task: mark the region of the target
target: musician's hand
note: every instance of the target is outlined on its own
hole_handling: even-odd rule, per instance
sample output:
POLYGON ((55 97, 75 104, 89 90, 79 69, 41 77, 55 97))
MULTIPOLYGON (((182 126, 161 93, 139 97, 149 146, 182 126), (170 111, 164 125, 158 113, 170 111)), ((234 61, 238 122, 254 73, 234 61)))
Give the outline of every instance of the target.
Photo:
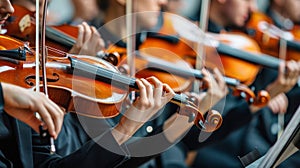
POLYGON ((282 62, 279 67, 277 79, 272 83, 268 85, 267 90, 272 98, 276 97, 279 94, 283 92, 285 93, 289 91, 297 82, 300 74, 300 63, 293 60, 286 62, 286 65, 282 62))
POLYGON ((288 99, 284 93, 280 93, 282 94, 277 95, 275 98, 271 99, 269 103, 268 102, 268 107, 271 109, 274 114, 281 113, 279 114, 283 114, 286 113, 288 106, 288 99))
POLYGON ((192 93, 186 93, 186 95, 194 97, 196 100, 195 104, 199 106, 198 109, 203 113, 207 111, 224 97, 225 97, 228 92, 228 88, 224 80, 224 78, 220 72, 217 68, 215 68, 213 74, 204 69, 203 68, 202 73, 204 76, 203 81, 207 87, 207 91, 205 92, 201 92, 200 94, 192 93))
POLYGON ((42 93, 38 93, 31 90, 29 90, 13 85, 5 83, 2 83, 3 94, 4 102, 4 108, 5 112, 29 125, 31 127, 37 132, 39 132, 39 126, 42 125, 46 128, 48 128, 49 134, 55 138, 56 138, 60 131, 63 121, 64 112, 53 102, 42 93), (35 117, 35 112, 38 112, 42 118, 44 122, 35 117))
POLYGON ((168 84, 164 84, 154 77, 150 77, 146 79, 141 79, 136 82, 139 88, 139 96, 128 110, 125 112, 124 117, 122 117, 118 125, 115 130, 124 135, 127 135, 127 138, 122 140, 118 140, 118 136, 115 136, 118 142, 122 143, 129 138, 146 122, 160 110, 164 106, 170 101, 175 94, 173 90, 172 90, 168 84))
POLYGON ((75 44, 69 52, 69 53, 73 54, 88 55, 92 56, 96 56, 97 52, 104 49, 106 47, 105 46, 104 42, 96 28, 92 26, 89 26, 87 23, 83 22, 82 24, 78 25, 78 36, 75 44))

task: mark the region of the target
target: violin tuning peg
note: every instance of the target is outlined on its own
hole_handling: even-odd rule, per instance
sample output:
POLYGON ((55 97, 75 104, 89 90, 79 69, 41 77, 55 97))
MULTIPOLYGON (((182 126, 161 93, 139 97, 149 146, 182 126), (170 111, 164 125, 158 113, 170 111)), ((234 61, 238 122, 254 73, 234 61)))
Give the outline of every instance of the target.
POLYGON ((120 57, 119 53, 115 52, 111 53, 107 53, 103 51, 99 51, 98 53, 97 51, 96 57, 100 58, 112 64, 112 65, 116 66, 118 65, 120 61, 120 57))
POLYGON ((119 64, 120 60, 120 55, 116 52, 112 52, 114 53, 109 53, 106 59, 106 60, 115 66, 117 66, 119 64))
POLYGON ((124 64, 120 66, 119 65, 118 70, 123 74, 127 74, 128 76, 129 72, 129 66, 126 64, 124 64))

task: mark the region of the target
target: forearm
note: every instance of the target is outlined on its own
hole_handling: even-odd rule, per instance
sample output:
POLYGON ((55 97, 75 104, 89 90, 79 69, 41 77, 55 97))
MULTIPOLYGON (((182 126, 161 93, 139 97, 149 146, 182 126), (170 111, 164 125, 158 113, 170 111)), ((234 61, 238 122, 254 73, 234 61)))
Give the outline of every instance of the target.
POLYGON ((129 116, 123 116, 120 120, 118 124, 111 130, 111 133, 114 138, 119 145, 121 145, 123 144, 128 140, 136 133, 138 129, 142 127, 143 123, 142 122, 138 122, 132 119, 128 119, 127 117, 129 116))
POLYGON ((111 130, 111 133, 114 138, 119 145, 121 145, 125 143, 125 142, 129 140, 139 127, 135 127, 134 129, 130 129, 126 128, 122 125, 118 124, 116 127, 111 130))

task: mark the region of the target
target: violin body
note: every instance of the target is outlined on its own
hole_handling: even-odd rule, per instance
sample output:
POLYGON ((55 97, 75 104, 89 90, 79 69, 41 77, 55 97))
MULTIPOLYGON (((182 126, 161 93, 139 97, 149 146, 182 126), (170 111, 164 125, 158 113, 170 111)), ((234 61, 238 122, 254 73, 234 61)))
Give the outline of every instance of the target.
MULTIPOLYGON (((167 50, 159 48, 146 48, 153 51, 157 54, 153 55, 148 55, 150 53, 143 49, 139 50, 140 55, 137 54, 135 58, 135 66, 136 70, 135 77, 140 78, 148 78, 146 77, 154 76, 164 83, 167 83, 176 93, 188 91, 191 87, 192 83, 194 79, 191 77, 186 77, 177 75, 172 71, 168 71, 168 66, 173 68, 174 66, 188 71, 188 70, 192 69, 192 66, 182 59, 175 54, 167 50)), ((119 69, 126 69, 127 63, 126 59, 123 57, 122 61, 118 65, 119 69)), ((128 74, 127 70, 125 70, 125 73, 128 74)))
POLYGON ((196 49, 196 43, 193 43, 183 39, 175 35, 171 34, 172 35, 167 35, 159 33, 153 37, 149 36, 141 45, 139 48, 140 51, 153 56, 161 56, 165 59, 171 62, 173 58, 177 60, 183 60, 194 67, 195 67, 196 49))
POLYGON ((61 24, 63 25, 51 26, 52 28, 62 32, 69 36, 70 37, 74 39, 76 39, 78 35, 78 28, 75 26, 68 25, 66 24, 61 24))
MULTIPOLYGON (((126 91, 111 87, 111 85, 91 79, 79 77, 74 77, 74 75, 69 73, 65 72, 68 64, 64 63, 59 63, 57 62, 53 63, 48 62, 46 66, 47 66, 47 74, 48 90, 49 98, 62 107, 63 107, 68 111, 75 111, 81 115, 98 118, 106 118, 113 117, 119 114, 121 107, 121 102, 125 99, 127 95, 126 91), (61 66, 61 69, 56 67, 61 66)), ((1 74, 0 80, 4 82, 10 83, 27 88, 32 88, 35 83, 35 64, 31 61, 27 61, 21 64, 16 65, 12 64, 2 63, 2 60, 0 63, 1 66, 9 66, 10 68, 3 72, 1 74)))
MULTIPOLYGON (((213 53, 216 51, 208 51, 209 54, 206 55, 206 60, 208 63, 208 65, 211 64, 220 57, 222 64, 222 66, 218 65, 226 76, 238 79, 243 83, 247 85, 249 85, 253 83, 256 77, 256 76, 260 69, 260 66, 258 66, 249 62, 240 59, 234 58, 229 55, 224 54, 220 53, 213 53), (213 58, 216 57, 218 58, 213 58)), ((220 42, 229 46, 236 49, 243 50, 253 53, 260 53, 260 49, 256 42, 244 35, 239 33, 223 33, 219 34, 207 33, 210 35, 215 39, 220 42)))
POLYGON ((162 51, 163 53, 162 54, 165 54, 166 51, 170 52, 173 52, 168 54, 169 56, 168 60, 172 60, 172 56, 177 55, 177 57, 180 57, 194 67, 195 67, 196 58, 197 54, 197 50, 198 44, 190 40, 183 37, 180 37, 179 35, 174 28, 174 25, 172 19, 171 21, 172 14, 167 13, 163 13, 163 24, 160 28, 158 32, 154 33, 150 33, 147 38, 141 45, 139 49, 151 55, 161 55, 162 51), (167 50, 165 51, 161 50, 167 50))

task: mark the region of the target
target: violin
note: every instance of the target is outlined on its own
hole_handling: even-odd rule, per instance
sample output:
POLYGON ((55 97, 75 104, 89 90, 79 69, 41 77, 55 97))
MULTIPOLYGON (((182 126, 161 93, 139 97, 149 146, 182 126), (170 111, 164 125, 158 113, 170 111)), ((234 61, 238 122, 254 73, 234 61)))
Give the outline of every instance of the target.
MULTIPOLYGON (((61 56, 53 56, 49 55, 47 58, 46 69, 47 73, 48 93, 50 99, 68 111, 74 111, 81 115, 97 118, 108 118, 116 116, 119 114, 123 100, 127 97, 128 90, 129 88, 138 89, 135 78, 131 78, 127 76, 120 74, 116 68, 107 62, 99 58, 88 56, 71 55, 61 56)), ((14 84, 22 87, 34 89, 35 73, 35 61, 34 52, 20 52, 23 53, 22 58, 11 57, 7 55, 5 50, 0 50, 0 65, 3 69, 0 76, 1 81, 14 84), (24 59, 24 53, 26 54, 24 59)), ((182 113, 197 115, 194 121, 195 125, 207 132, 211 132, 220 127, 222 120, 221 114, 212 111, 208 113, 206 119, 204 119, 203 114, 198 110, 196 105, 190 101, 186 95, 182 94, 180 95, 176 94, 171 101, 173 103, 179 105, 182 113)), ((12 48, 18 48, 22 50, 24 43, 10 37, 1 35, 0 46, 4 49, 8 50, 12 48)))
POLYGON ((279 58, 280 48, 280 40, 283 39, 287 42, 287 47, 286 58, 282 58, 284 59, 289 60, 296 60, 296 61, 300 60, 300 42, 299 40, 298 42, 296 37, 299 37, 299 26, 296 26, 295 29, 290 32, 284 31, 280 29, 274 25, 272 19, 260 12, 254 12, 247 23, 246 28, 246 32, 258 43, 262 50, 262 52, 275 57, 279 58), (297 27, 298 29, 298 34, 297 31, 297 27))

